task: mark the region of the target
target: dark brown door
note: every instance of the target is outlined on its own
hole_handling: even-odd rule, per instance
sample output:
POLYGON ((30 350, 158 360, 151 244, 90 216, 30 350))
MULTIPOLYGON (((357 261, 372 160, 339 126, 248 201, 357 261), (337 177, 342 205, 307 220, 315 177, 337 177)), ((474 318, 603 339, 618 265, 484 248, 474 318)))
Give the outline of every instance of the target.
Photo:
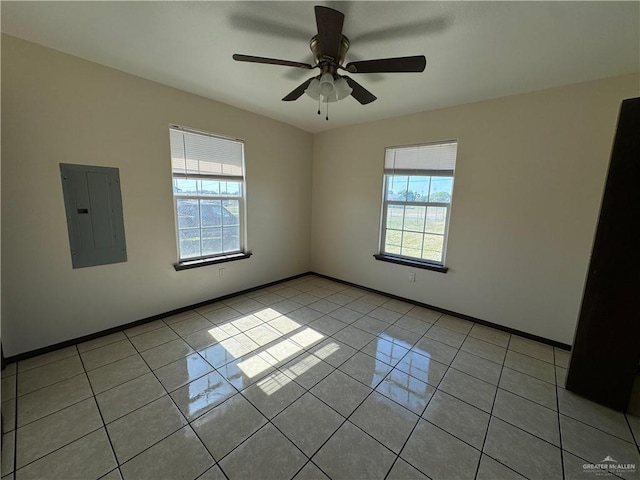
POLYGON ((569 390, 602 404, 620 410, 627 408, 640 357, 640 97, 623 101, 620 112, 592 255, 579 318, 566 385, 569 390))

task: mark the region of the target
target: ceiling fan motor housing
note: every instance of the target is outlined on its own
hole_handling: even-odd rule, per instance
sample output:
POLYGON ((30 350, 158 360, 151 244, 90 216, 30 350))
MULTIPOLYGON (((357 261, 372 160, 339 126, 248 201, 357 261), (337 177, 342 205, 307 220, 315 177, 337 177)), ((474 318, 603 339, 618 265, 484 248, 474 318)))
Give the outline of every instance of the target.
POLYGON ((343 65, 346 54, 349 49, 350 44, 349 40, 345 35, 341 35, 340 47, 338 53, 338 58, 334 58, 322 54, 318 39, 318 35, 314 35, 310 41, 310 48, 313 55, 314 61, 321 69, 323 73, 327 72, 335 75, 339 66, 343 65))

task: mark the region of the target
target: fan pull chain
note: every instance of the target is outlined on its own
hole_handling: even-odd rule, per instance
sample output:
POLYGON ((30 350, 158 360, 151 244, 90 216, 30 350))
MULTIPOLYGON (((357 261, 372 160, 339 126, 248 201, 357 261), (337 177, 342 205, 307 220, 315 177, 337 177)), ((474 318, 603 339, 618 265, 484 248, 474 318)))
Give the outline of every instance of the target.
POLYGON ((329 107, 329 103, 328 98, 327 96, 326 103, 326 119, 328 122, 329 118, 328 113, 329 107))
POLYGON ((321 97, 319 94, 318 101, 318 109, 317 114, 320 115, 321 113, 321 97))

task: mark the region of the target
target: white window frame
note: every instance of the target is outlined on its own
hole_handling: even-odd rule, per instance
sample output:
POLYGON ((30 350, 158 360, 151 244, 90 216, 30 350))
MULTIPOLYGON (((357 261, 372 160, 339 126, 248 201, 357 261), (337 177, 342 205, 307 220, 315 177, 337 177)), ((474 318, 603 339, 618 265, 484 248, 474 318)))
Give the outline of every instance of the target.
MULTIPOLYGON (((375 258, 382 259, 397 260, 399 264, 405 261, 412 264, 429 266, 444 267, 446 258, 452 201, 453 197, 453 187, 455 176, 455 167, 444 169, 423 169, 419 168, 407 169, 395 169, 384 168, 380 227, 379 232, 379 253, 375 258), (387 212, 390 205, 421 207, 425 207, 425 222, 428 207, 437 207, 446 209, 444 230, 443 234, 425 231, 426 224, 423 224, 422 234, 438 235, 443 237, 441 261, 421 258, 424 254, 424 240, 421 247, 421 257, 414 257, 400 253, 390 253, 385 250, 387 233, 387 212), (449 202, 438 202, 428 201, 430 194, 427 195, 427 201, 415 201, 387 200, 390 179, 397 176, 409 177, 441 177, 452 178, 452 188, 449 202)), ((391 147, 387 147, 386 151, 393 149, 411 148, 427 146, 434 146, 450 144, 457 144, 457 140, 450 140, 446 141, 435 142, 413 145, 407 145, 391 147)), ((401 230, 389 229, 403 233, 416 231, 404 229, 404 216, 401 230)))
POLYGON ((218 175, 194 173, 186 173, 186 165, 184 173, 174 171, 172 161, 172 187, 176 241, 178 265, 198 263, 205 261, 226 260, 247 256, 246 227, 246 176, 244 152, 244 140, 228 137, 176 125, 170 125, 170 134, 172 130, 181 132, 235 142, 241 146, 242 175, 218 175), (191 257, 183 257, 180 248, 180 233, 178 213, 178 201, 182 199, 209 200, 234 200, 239 202, 238 214, 239 218, 239 248, 214 254, 191 257), (187 193, 176 193, 174 187, 174 179, 182 179, 224 181, 240 182, 240 196, 226 195, 207 195, 187 193))

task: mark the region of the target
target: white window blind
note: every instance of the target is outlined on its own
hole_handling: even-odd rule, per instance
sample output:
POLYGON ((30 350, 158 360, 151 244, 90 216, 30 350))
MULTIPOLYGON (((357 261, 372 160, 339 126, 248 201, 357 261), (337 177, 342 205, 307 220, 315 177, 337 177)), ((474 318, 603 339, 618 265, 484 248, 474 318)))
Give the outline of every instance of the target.
POLYGON ((424 172, 432 172, 435 174, 453 175, 456 160, 457 150, 457 142, 451 141, 452 142, 396 147, 388 147, 385 152, 385 173, 390 174, 398 174, 402 173, 411 174, 424 174, 424 172))
POLYGON ((243 253, 246 245, 245 232, 245 189, 243 142, 236 140, 172 125, 170 129, 171 163, 179 263, 238 254, 243 253))
POLYGON ((436 143, 390 147, 385 149, 384 170, 384 185, 382 207, 379 256, 385 258, 402 259, 427 265, 444 268, 448 231, 457 149, 457 141, 447 141, 436 143))
POLYGON ((197 133, 174 127, 171 127, 170 132, 171 153, 172 159, 172 171, 175 176, 223 177, 222 179, 240 179, 244 176, 243 165, 243 145, 241 141, 197 133))

